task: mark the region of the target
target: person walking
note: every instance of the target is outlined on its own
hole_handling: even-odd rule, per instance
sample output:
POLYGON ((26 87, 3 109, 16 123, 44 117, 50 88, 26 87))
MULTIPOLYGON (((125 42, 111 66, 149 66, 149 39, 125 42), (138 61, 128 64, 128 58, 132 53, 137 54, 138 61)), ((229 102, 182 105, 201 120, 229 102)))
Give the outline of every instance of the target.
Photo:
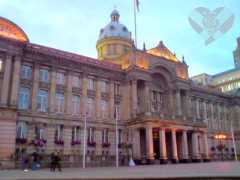
POLYGON ((29 160, 29 159, 28 155, 25 151, 22 156, 22 168, 24 172, 28 172, 29 160))
MULTIPOLYGON (((55 156, 55 167, 57 167, 60 173, 62 170, 61 165, 61 161, 60 152, 58 152, 55 156)), ((54 168, 54 170, 55 170, 55 169, 54 168)))
POLYGON ((55 152, 51 153, 50 158, 51 162, 50 163, 50 171, 55 171, 56 166, 55 159, 55 153, 53 153, 55 152))

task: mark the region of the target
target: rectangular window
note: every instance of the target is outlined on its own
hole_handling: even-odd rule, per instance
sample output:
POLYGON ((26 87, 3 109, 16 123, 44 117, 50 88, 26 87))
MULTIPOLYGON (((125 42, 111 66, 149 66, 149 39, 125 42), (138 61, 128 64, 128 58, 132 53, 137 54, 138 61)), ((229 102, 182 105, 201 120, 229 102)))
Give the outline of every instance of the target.
POLYGON ((92 117, 94 114, 95 107, 94 106, 94 99, 92 98, 88 98, 87 101, 87 110, 86 108, 87 115, 88 117, 92 117))
POLYGON ((94 79, 90 78, 88 80, 88 89, 90 90, 94 90, 94 79))
POLYGON ((108 131, 108 129, 103 129, 102 134, 102 144, 107 143, 109 142, 108 131))
POLYGON ((120 113, 121 115, 120 110, 120 104, 115 104, 114 117, 114 118, 118 118, 116 119, 120 120, 120 113))
POLYGON ((115 95, 119 95, 120 93, 120 85, 116 83, 114 85, 114 93, 115 95))
POLYGON ((16 129, 16 137, 20 139, 27 139, 27 132, 28 128, 27 127, 27 123, 25 122, 19 121, 21 122, 17 122, 16 129))
POLYGON ((18 107, 20 109, 28 109, 29 107, 30 92, 29 88, 21 87, 20 90, 19 94, 18 107))
POLYGON ((72 87, 80 88, 81 82, 80 83, 80 78, 77 76, 73 76, 72 79, 72 87))
POLYGON ((108 115, 108 102, 104 100, 101 100, 101 110, 102 118, 106 118, 108 115))
POLYGON ((101 81, 101 92, 107 93, 108 91, 108 83, 105 81, 101 81))
POLYGON ((72 97, 72 110, 73 112, 72 113, 76 115, 76 114, 80 114, 80 96, 74 95, 72 97))
POLYGON ((3 69, 3 62, 1 58, 0 61, 0 73, 3 69))
POLYGON ((49 80, 49 71, 46 69, 40 69, 39 72, 39 81, 46 82, 50 81, 49 80))
POLYGON ((64 73, 58 72, 56 74, 56 83, 60 85, 64 85, 65 83, 65 77, 64 73))
POLYGON ((56 112, 59 113, 64 113, 64 94, 62 93, 56 93, 55 106, 56 112))
POLYGON ((62 125, 57 125, 55 132, 55 141, 63 141, 64 139, 64 126, 62 125))
POLYGON ((35 138, 38 139, 44 139, 43 136, 44 129, 41 127, 35 127, 35 138))
POLYGON ((32 77, 32 67, 26 65, 22 65, 21 70, 21 78, 24 79, 31 79, 32 77))
POLYGON ((75 126, 73 127, 72 128, 72 142, 79 142, 80 143, 81 136, 80 131, 80 127, 79 126, 75 126))
POLYGON ((123 143, 122 138, 122 129, 118 129, 118 142, 119 144, 123 143))
POLYGON ((90 127, 89 129, 88 127, 88 142, 94 142, 95 139, 94 136, 95 131, 94 128, 90 127))
POLYGON ((47 112, 48 108, 48 91, 44 90, 40 90, 38 91, 37 100, 37 111, 42 112, 47 112))

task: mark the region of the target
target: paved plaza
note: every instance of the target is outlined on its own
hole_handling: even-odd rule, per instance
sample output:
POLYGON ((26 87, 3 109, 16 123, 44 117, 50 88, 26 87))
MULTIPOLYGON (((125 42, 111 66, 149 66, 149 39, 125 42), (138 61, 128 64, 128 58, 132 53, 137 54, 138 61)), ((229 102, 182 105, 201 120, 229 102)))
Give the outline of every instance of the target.
POLYGON ((35 171, 24 172, 20 170, 6 170, 0 171, 0 179, 3 180, 46 180, 46 179, 50 180, 54 179, 63 180, 93 179, 173 179, 178 178, 187 179, 190 177, 201 177, 197 179, 204 179, 204 177, 216 177, 217 179, 221 179, 225 177, 230 177, 233 179, 240 179, 240 162, 212 162, 210 163, 182 164, 156 165, 151 165, 132 167, 121 167, 117 168, 111 167, 85 168, 87 169, 77 168, 69 168, 63 169, 63 172, 51 172, 47 169, 35 171))

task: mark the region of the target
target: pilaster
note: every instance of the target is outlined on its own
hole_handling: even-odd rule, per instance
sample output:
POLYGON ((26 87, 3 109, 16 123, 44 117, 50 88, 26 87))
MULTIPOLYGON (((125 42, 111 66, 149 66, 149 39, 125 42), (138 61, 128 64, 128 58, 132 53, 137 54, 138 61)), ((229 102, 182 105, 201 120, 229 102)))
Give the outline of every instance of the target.
POLYGON ((10 81, 11 75, 12 57, 12 55, 7 55, 5 60, 3 80, 2 82, 1 97, 1 105, 3 106, 7 106, 8 102, 9 92, 10 81))
POLYGON ((11 94, 10 105, 14 107, 17 107, 18 95, 19 88, 20 82, 20 76, 21 62, 21 58, 20 56, 16 56, 14 59, 13 72, 12 85, 11 90, 11 94))

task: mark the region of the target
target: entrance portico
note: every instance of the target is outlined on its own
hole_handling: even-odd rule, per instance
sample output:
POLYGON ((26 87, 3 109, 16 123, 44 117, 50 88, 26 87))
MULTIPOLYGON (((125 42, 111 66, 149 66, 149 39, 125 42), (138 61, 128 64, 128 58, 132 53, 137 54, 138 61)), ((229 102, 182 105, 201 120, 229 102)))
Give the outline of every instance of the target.
POLYGON ((199 127, 182 125, 171 122, 166 123, 166 121, 159 121, 158 123, 154 122, 143 125, 134 125, 134 137, 139 137, 139 140, 133 141, 133 150, 138 148, 140 149, 138 157, 133 157, 136 159, 141 158, 141 160, 145 159, 148 163, 152 163, 157 161, 154 160, 159 160, 160 163, 163 164, 170 162, 174 163, 183 162, 181 163, 192 162, 196 162, 205 161, 209 160, 208 147, 207 139, 207 135, 204 127, 199 127))

